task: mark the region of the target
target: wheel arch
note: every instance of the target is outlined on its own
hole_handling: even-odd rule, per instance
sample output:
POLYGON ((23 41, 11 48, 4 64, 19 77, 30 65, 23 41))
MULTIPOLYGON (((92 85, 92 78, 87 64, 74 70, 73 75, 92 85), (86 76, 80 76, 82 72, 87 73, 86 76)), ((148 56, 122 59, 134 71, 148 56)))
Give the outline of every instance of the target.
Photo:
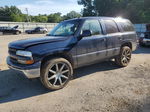
POLYGON ((121 47, 121 48, 125 46, 127 46, 131 48, 131 51, 133 49, 132 42, 126 42, 122 44, 121 47))
POLYGON ((71 63, 71 64, 74 69, 74 62, 72 57, 69 53, 65 52, 61 53, 58 53, 46 55, 41 61, 41 67, 42 69, 42 65, 47 61, 54 58, 63 58, 67 60, 71 63))

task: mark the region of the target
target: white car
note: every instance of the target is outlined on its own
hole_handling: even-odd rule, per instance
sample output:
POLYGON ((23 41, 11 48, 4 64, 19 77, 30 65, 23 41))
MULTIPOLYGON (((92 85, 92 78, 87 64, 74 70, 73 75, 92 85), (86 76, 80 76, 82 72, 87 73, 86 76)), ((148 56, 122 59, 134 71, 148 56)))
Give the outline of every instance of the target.
POLYGON ((149 46, 150 44, 150 31, 148 32, 143 33, 140 35, 139 44, 142 46, 149 46))

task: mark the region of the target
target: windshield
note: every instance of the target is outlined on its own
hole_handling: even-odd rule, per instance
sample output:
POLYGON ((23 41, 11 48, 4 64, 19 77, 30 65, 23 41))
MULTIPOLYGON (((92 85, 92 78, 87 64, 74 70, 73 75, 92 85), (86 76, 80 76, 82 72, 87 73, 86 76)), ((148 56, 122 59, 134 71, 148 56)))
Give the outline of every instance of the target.
POLYGON ((49 36, 69 36, 74 35, 77 30, 77 29, 79 25, 79 21, 75 20, 71 20, 73 21, 66 21, 59 24, 49 33, 49 36))

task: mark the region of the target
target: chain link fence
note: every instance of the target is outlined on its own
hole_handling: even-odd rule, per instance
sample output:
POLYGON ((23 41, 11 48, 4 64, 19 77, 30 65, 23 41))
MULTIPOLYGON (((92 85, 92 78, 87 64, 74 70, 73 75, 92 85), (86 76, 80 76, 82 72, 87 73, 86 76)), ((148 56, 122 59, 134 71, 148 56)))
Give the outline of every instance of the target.
POLYGON ((0 27, 13 27, 17 25, 20 27, 18 29, 22 32, 23 32, 24 34, 25 30, 34 29, 36 27, 43 27, 48 29, 48 31, 52 30, 57 24, 58 23, 37 23, 23 22, 0 22, 0 27))

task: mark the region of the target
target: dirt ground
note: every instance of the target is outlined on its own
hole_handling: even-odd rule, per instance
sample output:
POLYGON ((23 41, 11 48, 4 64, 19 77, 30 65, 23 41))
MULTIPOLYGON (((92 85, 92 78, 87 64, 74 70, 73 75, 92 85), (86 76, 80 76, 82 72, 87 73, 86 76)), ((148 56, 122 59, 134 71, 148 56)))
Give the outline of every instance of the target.
POLYGON ((0 76, 0 112, 61 112, 106 112, 150 112, 150 47, 144 48, 139 48, 133 53, 132 60, 129 66, 125 68, 119 68, 112 62, 105 62, 85 67, 75 70, 75 77, 64 89, 56 91, 49 91, 43 87, 38 79, 34 80, 29 80, 24 77, 21 73, 13 71, 7 68, 7 66, 5 62, 7 54, 7 47, 8 43, 14 40, 23 39, 28 37, 32 37, 43 36, 41 35, 25 35, 13 36, 0 36, 0 69, 1 67, 0 76))

